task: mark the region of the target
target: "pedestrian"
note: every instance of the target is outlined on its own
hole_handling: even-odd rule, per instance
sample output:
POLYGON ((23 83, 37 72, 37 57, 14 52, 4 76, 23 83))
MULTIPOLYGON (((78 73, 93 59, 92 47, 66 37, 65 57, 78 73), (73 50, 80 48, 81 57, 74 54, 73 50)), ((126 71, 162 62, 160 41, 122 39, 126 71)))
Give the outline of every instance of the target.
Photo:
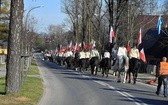
POLYGON ((158 79, 158 84, 156 94, 159 95, 161 90, 162 82, 163 84, 164 88, 163 92, 165 93, 163 94, 165 98, 166 96, 167 98, 168 92, 167 94, 168 87, 167 89, 168 81, 168 65, 167 58, 165 57, 163 57, 161 62, 159 63, 157 71, 156 76, 158 79))

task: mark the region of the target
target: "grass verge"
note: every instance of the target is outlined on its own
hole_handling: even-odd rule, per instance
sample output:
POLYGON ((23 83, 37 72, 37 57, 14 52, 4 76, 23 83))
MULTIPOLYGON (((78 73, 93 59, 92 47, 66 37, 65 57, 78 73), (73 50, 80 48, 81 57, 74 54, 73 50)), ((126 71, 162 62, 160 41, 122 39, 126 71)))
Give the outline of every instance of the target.
POLYGON ((21 91, 17 94, 8 94, 6 95, 4 94, 5 90, 5 77, 1 77, 0 80, 0 105, 36 105, 41 97, 43 92, 43 88, 42 79, 37 75, 39 75, 39 71, 35 61, 32 61, 32 63, 29 70, 27 71, 27 75, 24 80, 22 86, 21 91), (34 76, 29 76, 31 75, 36 75, 34 76))

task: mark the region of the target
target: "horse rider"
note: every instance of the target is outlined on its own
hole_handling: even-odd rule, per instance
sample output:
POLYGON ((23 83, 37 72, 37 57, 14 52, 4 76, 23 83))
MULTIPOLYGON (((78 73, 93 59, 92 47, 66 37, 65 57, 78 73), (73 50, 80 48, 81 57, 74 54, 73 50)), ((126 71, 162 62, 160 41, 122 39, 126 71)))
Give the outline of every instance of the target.
POLYGON ((130 63, 128 73, 129 79, 129 83, 131 83, 131 73, 130 75, 131 71, 133 73, 133 77, 134 85, 136 83, 136 79, 138 75, 138 73, 141 67, 140 58, 139 51, 135 43, 134 42, 132 49, 131 47, 130 51, 128 55, 130 60, 129 61, 129 65, 130 63))
POLYGON ((77 70, 79 65, 78 65, 80 57, 79 54, 79 50, 76 50, 74 54, 74 67, 77 72, 77 70))
POLYGON ((110 59, 110 52, 107 50, 106 49, 103 55, 103 59, 110 59))
POLYGON ((103 54, 102 61, 101 59, 100 65, 102 69, 102 75, 103 77, 105 72, 106 76, 107 77, 108 77, 108 73, 110 68, 111 68, 111 64, 110 53, 108 50, 105 50, 103 54))
POLYGON ((73 62, 70 62, 71 58, 74 56, 72 50, 71 52, 70 48, 68 48, 64 55, 65 57, 65 63, 67 67, 70 67, 71 64, 69 64, 73 62))
POLYGON ((70 49, 69 47, 68 49, 65 53, 65 57, 67 58, 68 57, 73 57, 73 53, 70 49))
MULTIPOLYGON (((117 58, 113 67, 114 71, 114 76, 115 74, 117 70, 117 69, 121 69, 122 67, 123 65, 125 70, 126 68, 126 70, 123 71, 127 71, 128 67, 129 69, 128 65, 129 61, 128 63, 127 50, 124 46, 124 42, 123 44, 122 42, 118 49, 117 54, 117 58), (127 65, 125 65, 120 64, 124 62, 122 61, 121 63, 121 60, 125 60, 125 64, 127 65)), ((121 78, 119 73, 118 75, 118 81, 116 82, 121 82, 121 78)))
POLYGON ((95 48, 97 47, 93 47, 91 50, 90 55, 90 60, 91 70, 91 74, 94 74, 94 70, 95 72, 95 76, 97 73, 99 63, 100 55, 97 49, 95 48), (96 68, 96 72, 95 70, 96 68))
POLYGON ((81 51, 79 53, 79 60, 80 72, 83 65, 86 65, 84 64, 83 63, 85 59, 85 53, 83 48, 81 48, 81 51))
POLYGON ((104 58, 109 58, 110 60, 110 51, 109 53, 106 49, 104 53, 104 58))
POLYGON ((156 76, 158 79, 158 84, 156 94, 159 95, 161 90, 162 82, 164 86, 163 94, 165 98, 166 97, 168 96, 168 86, 167 88, 168 84, 168 65, 167 58, 165 57, 163 57, 161 63, 160 61, 157 67, 157 71, 156 76))
POLYGON ((137 49, 136 44, 135 45, 134 43, 133 48, 132 47, 129 53, 129 58, 132 59, 133 58, 140 59, 138 47, 137 49))
POLYGON ((100 59, 100 55, 97 49, 95 48, 97 47, 93 47, 90 53, 90 58, 94 58, 95 57, 99 59, 100 59))
POLYGON ((60 50, 58 54, 58 60, 60 65, 63 65, 63 62, 64 50, 60 50))
POLYGON ((90 57, 90 53, 89 49, 85 48, 84 50, 85 54, 85 68, 87 72, 87 68, 89 67, 90 61, 89 63, 90 57))

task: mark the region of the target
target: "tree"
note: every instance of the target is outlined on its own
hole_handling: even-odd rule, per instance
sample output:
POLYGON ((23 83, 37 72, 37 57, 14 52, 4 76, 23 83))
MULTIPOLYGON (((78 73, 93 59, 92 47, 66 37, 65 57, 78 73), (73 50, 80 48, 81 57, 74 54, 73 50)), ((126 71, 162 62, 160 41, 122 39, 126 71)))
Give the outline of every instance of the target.
POLYGON ((125 10, 127 6, 128 0, 105 0, 105 2, 106 2, 109 13, 109 18, 108 16, 109 22, 109 30, 110 32, 110 27, 113 26, 115 33, 117 39, 118 35, 117 37, 118 34, 118 29, 121 24, 120 25, 121 21, 120 22, 122 15, 125 10))
POLYGON ((10 11, 11 9, 10 16, 9 32, 8 43, 8 50, 7 61, 7 65, 6 70, 7 68, 6 79, 6 93, 15 93, 19 92, 21 83, 21 72, 20 68, 21 60, 20 45, 21 39, 20 41, 22 29, 23 11, 24 7, 23 0, 11 0, 11 6, 10 11))
POLYGON ((3 40, 7 40, 8 36, 8 32, 9 30, 8 25, 9 27, 9 12, 10 14, 9 8, 10 4, 10 0, 1 0, 1 2, 0 6, 1 4, 0 9, 0 39, 3 40))
POLYGON ((166 0, 164 2, 164 3, 163 7, 164 5, 163 14, 168 15, 168 1, 166 0))
POLYGON ((47 35, 45 36, 46 44, 48 47, 47 49, 51 49, 50 50, 54 48, 55 49, 58 44, 65 45, 68 43, 68 40, 72 40, 72 38, 69 39, 67 35, 65 35, 65 26, 63 25, 49 25, 47 29, 47 35))

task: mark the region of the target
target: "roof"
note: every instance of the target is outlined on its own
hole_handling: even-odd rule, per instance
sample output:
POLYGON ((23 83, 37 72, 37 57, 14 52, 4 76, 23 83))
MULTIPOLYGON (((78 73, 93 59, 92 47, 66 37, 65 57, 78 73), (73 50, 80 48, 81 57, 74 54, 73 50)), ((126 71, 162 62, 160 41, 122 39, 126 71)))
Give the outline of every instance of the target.
POLYGON ((160 35, 157 34, 158 32, 156 28, 152 28, 154 29, 149 29, 145 34, 143 38, 143 46, 145 50, 145 54, 147 58, 155 58, 160 59, 164 56, 168 57, 168 28, 164 28, 163 30, 163 27, 160 35))

